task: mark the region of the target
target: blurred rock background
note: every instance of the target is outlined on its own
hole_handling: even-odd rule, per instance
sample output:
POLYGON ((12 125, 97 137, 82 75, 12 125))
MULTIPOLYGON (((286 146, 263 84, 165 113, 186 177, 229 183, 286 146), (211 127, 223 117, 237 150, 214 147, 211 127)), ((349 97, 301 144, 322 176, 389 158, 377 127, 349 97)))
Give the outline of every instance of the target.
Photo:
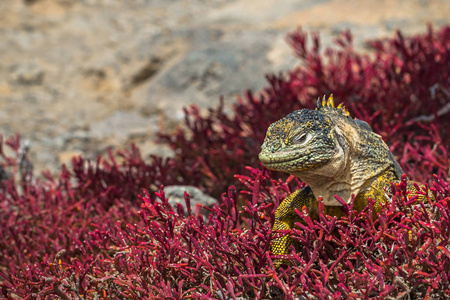
POLYGON ((139 145, 143 154, 170 155, 170 150, 154 142, 156 132, 161 129, 171 132, 183 118, 182 108, 194 103, 203 109, 217 105, 222 94, 228 106, 248 88, 257 93, 265 84, 264 74, 282 72, 294 67, 297 62, 284 41, 286 33, 298 27, 319 32, 325 45, 331 44, 334 37, 346 28, 354 33, 356 47, 365 51, 364 40, 392 36, 398 28, 407 34, 425 32, 427 22, 439 27, 450 22, 450 1, 446 0, 241 0, 0 0, 0 133, 5 137, 17 133, 30 142, 30 156, 36 170, 49 169, 57 171, 61 163, 69 163, 72 156, 80 154, 92 159, 105 152, 108 147, 125 148, 133 141, 139 145))

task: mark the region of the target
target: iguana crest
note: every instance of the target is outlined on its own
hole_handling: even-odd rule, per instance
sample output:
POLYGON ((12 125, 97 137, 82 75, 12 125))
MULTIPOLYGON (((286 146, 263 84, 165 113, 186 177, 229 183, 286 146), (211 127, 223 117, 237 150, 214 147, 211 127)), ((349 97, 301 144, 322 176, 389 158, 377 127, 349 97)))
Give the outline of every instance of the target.
POLYGON ((316 110, 303 109, 295 111, 270 126, 267 132, 259 157, 264 166, 270 169, 289 173, 299 178, 309 185, 315 197, 323 197, 325 205, 334 206, 341 206, 334 196, 338 194, 345 202, 350 202, 352 194, 357 195, 371 187, 371 183, 382 174, 390 172, 395 179, 399 179, 403 172, 393 157, 387 146, 378 134, 374 133, 366 122, 352 118, 343 105, 334 106, 333 95, 326 99, 318 100, 316 110))
POLYGON ((337 108, 335 108, 334 103, 334 99, 332 93, 327 100, 325 96, 324 95, 321 101, 320 98, 317 101, 317 106, 316 110, 319 110, 325 108, 334 108, 339 111, 343 116, 348 117, 350 116, 350 113, 347 111, 342 103, 339 104, 337 108))

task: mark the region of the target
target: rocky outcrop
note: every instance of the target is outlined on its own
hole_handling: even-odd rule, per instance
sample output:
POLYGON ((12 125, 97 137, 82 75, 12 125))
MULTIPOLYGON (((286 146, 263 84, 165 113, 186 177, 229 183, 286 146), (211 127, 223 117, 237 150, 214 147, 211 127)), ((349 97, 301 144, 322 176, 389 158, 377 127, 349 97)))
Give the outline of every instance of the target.
POLYGON ((131 142, 136 142, 144 153, 170 154, 169 149, 153 144, 155 133, 162 126, 171 131, 183 117, 182 107, 195 103, 203 109, 217 104, 223 94, 226 104, 233 103, 235 95, 250 89, 256 92, 265 85, 264 74, 281 72, 292 68, 296 62, 283 39, 287 32, 299 26, 321 32, 322 40, 328 43, 342 30, 350 28, 357 38, 356 47, 363 47, 365 39, 385 36, 400 28, 408 33, 424 31, 427 21, 439 26, 448 20, 449 2, 442 0, 423 1, 327 0, 318 1, 270 0, 261 1, 241 0, 179 0, 133 1, 111 0, 1 0, 0 5, 0 123, 4 137, 18 132, 31 143, 30 157, 37 169, 48 168, 56 170, 60 163, 68 162, 73 155, 80 154, 93 158, 109 147, 125 147, 131 142))

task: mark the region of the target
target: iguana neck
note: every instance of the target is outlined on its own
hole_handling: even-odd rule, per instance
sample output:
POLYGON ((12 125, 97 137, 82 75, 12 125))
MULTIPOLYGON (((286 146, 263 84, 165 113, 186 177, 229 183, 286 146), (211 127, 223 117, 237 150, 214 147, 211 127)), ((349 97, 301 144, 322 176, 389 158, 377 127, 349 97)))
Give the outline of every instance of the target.
POLYGON ((323 196, 324 204, 328 206, 342 206, 335 198, 335 194, 338 196, 347 203, 350 203, 352 194, 356 196, 369 191, 373 182, 383 176, 391 180, 395 180, 395 176, 390 163, 382 163, 368 164, 367 161, 351 160, 346 163, 339 165, 327 165, 321 168, 310 171, 304 171, 298 174, 292 174, 307 184, 311 189, 316 199, 323 196))

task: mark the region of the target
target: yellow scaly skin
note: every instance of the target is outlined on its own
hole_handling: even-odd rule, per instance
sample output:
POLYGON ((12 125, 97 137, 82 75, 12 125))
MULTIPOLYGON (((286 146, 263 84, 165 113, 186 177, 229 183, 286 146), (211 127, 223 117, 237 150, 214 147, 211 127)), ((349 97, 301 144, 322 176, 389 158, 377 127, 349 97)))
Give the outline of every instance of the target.
MULTIPOLYGON (((296 221, 301 223, 301 218, 296 214, 295 209, 301 210, 306 207, 311 218, 317 220, 319 215, 317 197, 323 197, 324 203, 324 213, 339 218, 345 214, 342 205, 334 198, 336 194, 349 204, 351 200, 351 194, 355 195, 354 209, 361 211, 367 206, 369 197, 376 201, 373 210, 375 219, 380 210, 382 202, 388 201, 385 191, 385 187, 389 187, 392 183, 399 183, 403 172, 390 151, 379 135, 374 133, 368 124, 360 120, 351 118, 347 110, 341 104, 335 109, 332 94, 328 100, 318 101, 318 106, 316 110, 299 110, 274 123, 269 127, 259 157, 264 166, 271 170, 282 171, 293 175, 305 182, 309 186, 294 192, 284 199, 275 212, 275 222, 272 231, 292 229, 296 221)), ((271 250, 274 255, 288 254, 290 245, 294 245, 294 239, 287 235, 272 241, 271 250)), ((413 181, 407 181, 407 190, 413 194, 416 190, 413 181)), ((418 201, 423 201, 425 196, 419 195, 418 201)))

